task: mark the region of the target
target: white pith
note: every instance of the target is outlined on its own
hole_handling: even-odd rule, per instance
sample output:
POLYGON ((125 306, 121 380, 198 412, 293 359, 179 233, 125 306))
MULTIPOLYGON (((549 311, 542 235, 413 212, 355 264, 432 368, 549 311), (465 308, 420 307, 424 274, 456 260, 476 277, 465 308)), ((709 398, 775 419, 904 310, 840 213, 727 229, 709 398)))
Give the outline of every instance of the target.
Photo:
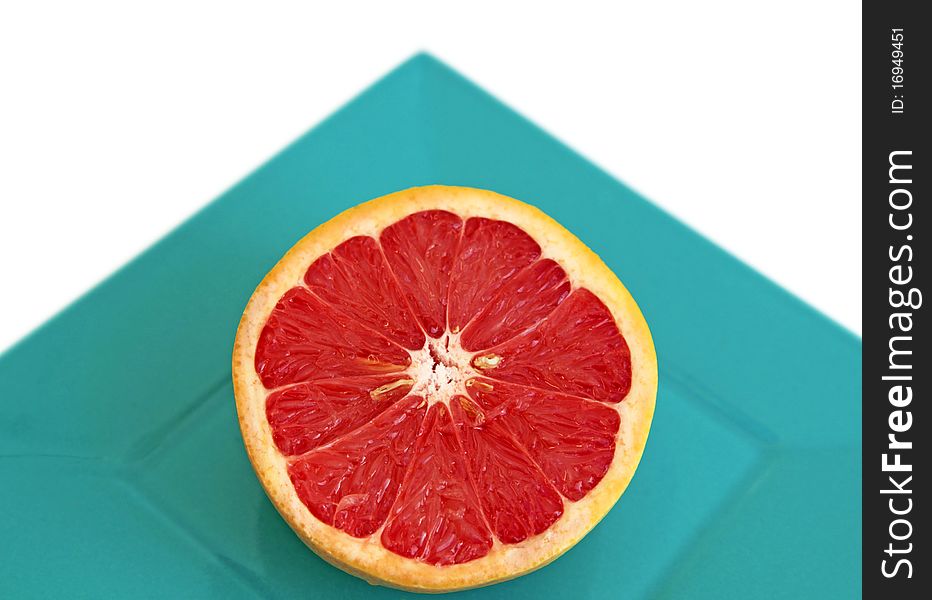
POLYGON ((460 334, 447 331, 438 339, 427 337, 424 347, 420 350, 410 351, 411 363, 406 372, 413 384, 409 394, 424 397, 428 407, 439 402, 449 406, 451 399, 457 396, 468 396, 467 389, 473 378, 482 373, 471 365, 474 354, 463 349, 460 340, 460 334))

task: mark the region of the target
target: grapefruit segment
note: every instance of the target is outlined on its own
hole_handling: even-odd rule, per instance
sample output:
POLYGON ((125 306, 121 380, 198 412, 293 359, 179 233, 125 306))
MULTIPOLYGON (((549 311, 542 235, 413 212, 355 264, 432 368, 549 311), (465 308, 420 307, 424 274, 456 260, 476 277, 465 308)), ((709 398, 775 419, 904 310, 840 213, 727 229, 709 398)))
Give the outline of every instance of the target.
POLYGON ((451 277, 449 293, 449 330, 454 333, 461 331, 490 301, 497 291, 521 270, 540 256, 540 246, 526 233, 511 223, 478 217, 466 220, 458 255, 451 277))
POLYGON ((410 363, 410 355, 404 349, 361 325, 355 320, 327 305, 304 288, 296 287, 286 292, 269 315, 255 349, 255 370, 265 387, 271 389, 290 384, 335 377, 382 374, 403 371, 410 363))
POLYGON ((447 591, 483 585, 520 575, 548 563, 577 542, 610 508, 627 486, 645 445, 656 394, 656 360, 649 332, 634 301, 614 275, 579 241, 539 211, 508 198, 479 190, 434 186, 405 191, 356 207, 307 235, 279 262, 257 289, 243 315, 234 348, 233 377, 240 424, 249 457, 272 502, 301 538, 328 561, 370 581, 418 591, 447 591))
POLYGON ((620 333, 614 317, 604 304, 587 289, 577 289, 536 327, 476 357, 472 364, 485 375, 491 378, 557 392, 562 392, 607 402, 619 402, 625 398, 631 386, 631 364, 629 348, 620 333))
POLYGON ((388 261, 403 290, 406 297, 426 333, 433 338, 439 338, 446 329, 447 295, 450 278, 462 228, 462 221, 457 215, 444 211, 422 211, 414 214, 386 228, 380 236, 380 241, 388 261))
POLYGON ((382 334, 389 339, 410 350, 422 349, 425 339, 424 334, 405 304, 402 293, 389 268, 379 245, 373 238, 366 236, 355 236, 311 264, 304 276, 304 282, 314 295, 326 302, 337 311, 382 334))
POLYGON ((299 498, 318 519, 355 537, 365 537, 373 534, 382 526, 396 498, 402 478, 411 457, 411 450, 425 411, 419 398, 409 397, 382 413, 366 426, 351 432, 328 445, 291 460, 288 467, 289 475, 299 498))
POLYGON ((476 317, 462 332, 461 343, 465 350, 476 351, 489 348, 508 340, 541 321, 555 309, 570 293, 571 285, 563 269, 554 261, 545 259, 537 261, 510 278, 495 297, 491 299, 476 317))
POLYGON ((468 387, 470 395, 482 409, 487 421, 501 424, 518 442, 557 490, 570 501, 579 501, 602 480, 609 468, 615 452, 615 438, 621 424, 618 412, 598 402, 505 383, 481 380, 468 387))
POLYGON ((475 490, 469 479, 464 453, 455 431, 448 409, 442 404, 434 404, 428 411, 401 493, 381 537, 382 544, 391 551, 408 558, 422 560, 433 565, 447 565, 467 562, 485 556, 492 546, 492 538, 481 512, 475 490))
POLYGON ((414 381, 394 375, 390 376, 363 377, 332 379, 295 384, 271 393, 266 401, 266 414, 276 446, 286 456, 306 453, 368 423, 394 403, 408 394, 414 381))
POLYGON ((459 396, 450 404, 466 457, 473 484, 476 488, 483 512, 492 531, 501 542, 508 544, 517 543, 546 530, 563 514, 563 500, 541 471, 514 439, 502 419, 488 419, 465 397, 459 396))

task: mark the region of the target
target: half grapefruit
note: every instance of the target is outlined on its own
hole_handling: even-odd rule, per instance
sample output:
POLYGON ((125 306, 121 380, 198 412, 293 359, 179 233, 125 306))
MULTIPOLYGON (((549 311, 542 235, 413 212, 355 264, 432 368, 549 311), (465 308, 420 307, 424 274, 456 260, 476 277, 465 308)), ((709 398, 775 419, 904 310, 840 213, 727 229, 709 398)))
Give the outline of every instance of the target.
POLYGON ((262 281, 248 303, 237 333, 233 357, 233 376, 238 416, 247 453, 269 498, 302 540, 325 560, 368 581, 415 591, 440 592, 479 586, 519 576, 550 562, 579 541, 610 509, 629 483, 643 452, 651 422, 657 385, 656 357, 648 327, 631 295, 602 261, 575 237, 537 209, 499 194, 471 188, 428 186, 395 193, 354 207, 312 231, 292 248, 262 281))

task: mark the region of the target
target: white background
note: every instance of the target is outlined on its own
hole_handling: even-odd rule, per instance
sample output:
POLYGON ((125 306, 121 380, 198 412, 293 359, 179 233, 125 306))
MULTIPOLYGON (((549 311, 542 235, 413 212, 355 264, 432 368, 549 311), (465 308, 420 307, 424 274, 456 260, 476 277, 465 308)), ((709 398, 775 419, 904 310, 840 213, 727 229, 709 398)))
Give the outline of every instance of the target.
POLYGON ((5 348, 66 305, 369 84, 420 49, 431 52, 633 187, 856 333, 861 331, 860 3, 847 1, 615 3, 472 2, 298 3, 149 3, 4 3, 0 13, 0 349, 5 348))

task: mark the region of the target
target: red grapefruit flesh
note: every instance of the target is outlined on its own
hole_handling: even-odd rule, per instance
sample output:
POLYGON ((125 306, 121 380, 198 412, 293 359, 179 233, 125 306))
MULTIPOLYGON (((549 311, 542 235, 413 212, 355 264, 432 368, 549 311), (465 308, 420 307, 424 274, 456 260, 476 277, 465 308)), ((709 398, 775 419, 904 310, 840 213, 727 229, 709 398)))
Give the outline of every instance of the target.
POLYGON ((649 428, 656 388, 656 364, 648 329, 628 292, 592 253, 557 224, 529 206, 479 189, 434 187, 411 190, 362 205, 309 234, 272 271, 251 300, 238 333, 233 365, 237 402, 246 448, 271 499, 303 540, 329 561, 373 581, 415 590, 442 591, 481 585, 521 574, 548 562, 578 541, 617 500, 636 468, 649 428))

